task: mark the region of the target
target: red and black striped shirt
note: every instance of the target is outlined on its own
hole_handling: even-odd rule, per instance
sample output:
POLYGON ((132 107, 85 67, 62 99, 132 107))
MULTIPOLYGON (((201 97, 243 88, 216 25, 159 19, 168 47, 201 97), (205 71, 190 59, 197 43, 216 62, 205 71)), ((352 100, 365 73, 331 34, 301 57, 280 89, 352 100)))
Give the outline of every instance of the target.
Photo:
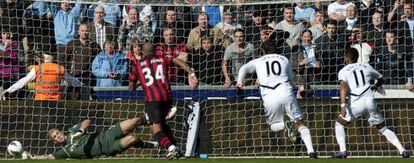
POLYGON ((167 101, 171 99, 171 90, 170 85, 168 81, 168 65, 171 65, 172 61, 172 57, 159 57, 155 55, 151 54, 138 61, 135 66, 131 67, 131 71, 130 72, 129 77, 131 81, 135 81, 139 80, 145 93, 145 102, 167 101))

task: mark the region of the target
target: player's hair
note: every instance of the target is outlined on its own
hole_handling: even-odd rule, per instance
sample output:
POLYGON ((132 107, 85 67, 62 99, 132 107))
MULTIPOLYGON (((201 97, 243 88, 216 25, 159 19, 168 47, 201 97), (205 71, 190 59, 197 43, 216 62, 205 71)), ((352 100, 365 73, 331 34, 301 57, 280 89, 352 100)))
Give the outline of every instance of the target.
POLYGON ((268 54, 272 54, 277 53, 277 48, 276 50, 277 44, 275 40, 270 40, 270 39, 262 43, 260 49, 261 47, 262 55, 268 54))
POLYGON ((143 51, 149 53, 147 52, 151 53, 153 51, 153 47, 152 43, 148 41, 149 42, 145 42, 142 46, 142 49, 143 51))
POLYGON ((57 128, 53 128, 49 130, 48 133, 48 138, 52 140, 52 136, 51 136, 53 132, 57 130, 57 131, 61 131, 57 128))
POLYGON ((353 48, 349 48, 345 50, 345 57, 350 59, 352 63, 356 63, 357 62, 359 57, 359 53, 357 49, 353 48))

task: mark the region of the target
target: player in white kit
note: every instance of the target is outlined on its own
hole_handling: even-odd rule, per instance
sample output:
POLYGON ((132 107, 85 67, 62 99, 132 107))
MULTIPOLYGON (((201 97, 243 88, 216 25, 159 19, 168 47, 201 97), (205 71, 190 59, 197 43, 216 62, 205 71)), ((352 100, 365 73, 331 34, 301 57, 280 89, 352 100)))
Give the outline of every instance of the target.
POLYGON ((336 139, 341 149, 331 157, 336 158, 346 158, 348 154, 345 143, 345 131, 344 127, 362 115, 368 116, 368 121, 371 126, 375 125, 381 134, 385 136, 388 141, 396 147, 403 158, 410 158, 410 154, 406 151, 393 131, 389 130, 385 125, 383 117, 377 112, 374 97, 374 92, 381 88, 383 81, 382 75, 373 68, 373 67, 366 63, 357 63, 359 55, 357 50, 353 48, 350 48, 345 51, 345 60, 346 66, 339 71, 338 78, 340 84, 340 88, 341 110, 338 118, 335 124, 335 129, 336 139), (378 81, 375 84, 371 86, 370 81, 374 79, 378 81))
POLYGON ((294 122, 294 126, 299 132, 306 146, 310 158, 318 158, 313 148, 310 131, 304 124, 302 117, 302 113, 296 99, 291 82, 293 78, 291 65, 286 57, 278 54, 274 54, 276 51, 276 44, 272 41, 267 41, 262 44, 262 51, 264 56, 253 60, 242 66, 239 71, 236 88, 240 89, 243 88, 243 81, 247 73, 252 73, 256 72, 260 85, 260 89, 263 101, 265 107, 266 121, 270 126, 271 130, 276 132, 285 129, 284 116, 284 110, 292 122, 294 122))

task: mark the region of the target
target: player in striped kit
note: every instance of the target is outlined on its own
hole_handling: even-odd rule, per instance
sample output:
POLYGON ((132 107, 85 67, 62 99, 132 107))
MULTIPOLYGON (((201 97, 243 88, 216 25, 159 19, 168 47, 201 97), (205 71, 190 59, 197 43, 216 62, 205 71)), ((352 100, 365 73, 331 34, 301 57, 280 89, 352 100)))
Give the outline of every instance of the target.
POLYGON ((181 157, 182 153, 176 145, 171 129, 166 122, 165 119, 172 105, 171 90, 168 78, 168 65, 175 64, 184 69, 189 75, 189 84, 194 90, 198 84, 198 80, 193 70, 187 64, 176 58, 168 57, 160 57, 153 54, 153 46, 151 42, 145 42, 142 48, 143 52, 142 59, 138 61, 136 65, 131 68, 130 76, 130 87, 134 87, 138 79, 145 93, 145 111, 148 116, 151 132, 160 145, 160 146, 168 150, 167 157, 168 159, 172 159, 175 157, 181 157))
MULTIPOLYGON (((293 77, 292 72, 292 68, 288 59, 284 56, 277 54, 275 54, 277 46, 275 42, 268 40, 263 43, 261 47, 264 56, 253 60, 244 65, 240 68, 236 87, 239 89, 243 88, 243 81, 247 73, 252 73, 256 72, 260 85, 260 89, 263 101, 265 107, 266 121, 270 126, 271 130, 277 132, 282 130, 285 128, 284 117, 284 109, 292 122, 294 122, 294 126, 299 132, 306 146, 310 158, 318 158, 313 148, 310 131, 304 124, 302 117, 302 113, 297 102, 296 97, 293 91, 292 82, 293 77)), ((291 132, 291 129, 287 130, 291 132)))
POLYGON ((383 79, 381 74, 376 71, 373 67, 366 63, 357 63, 359 55, 358 51, 353 48, 348 48, 345 53, 345 62, 347 65, 339 71, 338 78, 340 84, 340 88, 341 110, 338 118, 335 124, 336 139, 340 147, 340 151, 336 153, 331 157, 336 158, 346 158, 348 155, 345 142, 345 131, 344 126, 348 125, 349 123, 362 115, 368 116, 368 121, 371 126, 375 125, 381 134, 385 136, 388 141, 396 147, 403 158, 410 158, 410 154, 406 151, 393 131, 389 130, 385 125, 383 117, 377 112, 374 97, 374 92, 379 90, 384 80, 383 79), (370 81, 374 79, 378 81, 375 84, 371 86, 370 81))

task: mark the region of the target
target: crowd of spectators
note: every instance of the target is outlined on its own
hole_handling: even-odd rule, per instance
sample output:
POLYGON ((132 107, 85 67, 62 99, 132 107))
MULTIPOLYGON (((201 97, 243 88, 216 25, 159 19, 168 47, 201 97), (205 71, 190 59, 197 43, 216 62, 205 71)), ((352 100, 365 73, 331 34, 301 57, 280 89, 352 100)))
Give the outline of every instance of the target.
MULTIPOLYGON (((7 0, 0 2, 0 20, 2 36, 0 40, 0 83, 5 89, 23 74, 27 73, 27 67, 41 63, 42 46, 57 45, 56 62, 64 66, 67 71, 87 86, 105 87, 126 86, 128 73, 131 63, 141 59, 141 44, 147 41, 154 42, 154 55, 175 57, 193 66, 201 84, 218 85, 229 88, 237 77, 237 71, 244 64, 261 55, 261 43, 269 39, 276 39, 270 35, 278 35, 277 39, 284 41, 283 47, 278 47, 280 53, 291 60, 295 76, 294 82, 298 87, 298 98, 303 98, 304 93, 313 84, 336 84, 338 71, 344 66, 343 50, 350 46, 356 48, 360 55, 358 62, 368 62, 385 75, 385 84, 404 84, 408 90, 413 90, 413 55, 414 25, 413 4, 412 0, 339 0, 328 2, 309 2, 295 1, 291 4, 275 4, 247 5, 241 0, 224 0, 228 5, 214 5, 214 0, 209 0, 203 5, 163 6, 151 6, 136 0, 125 1, 119 0, 100 0, 95 3, 84 3, 80 0, 60 3, 36 1, 7 0)), ((170 82, 179 85, 187 85, 185 75, 176 67, 169 67, 170 82)), ((196 1, 185 1, 185 3, 199 3, 196 1)), ((81 90, 73 88, 75 94, 81 90)))

